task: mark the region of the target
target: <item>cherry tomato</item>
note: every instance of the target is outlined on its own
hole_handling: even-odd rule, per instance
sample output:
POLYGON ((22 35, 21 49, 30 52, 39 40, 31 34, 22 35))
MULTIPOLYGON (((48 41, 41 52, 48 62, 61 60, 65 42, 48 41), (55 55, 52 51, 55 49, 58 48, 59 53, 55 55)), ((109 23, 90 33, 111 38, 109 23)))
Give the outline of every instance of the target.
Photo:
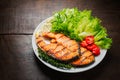
POLYGON ((94 42, 94 36, 87 36, 85 39, 86 43, 89 44, 93 44, 94 42))
POLYGON ((81 46, 86 48, 91 51, 92 51, 92 53, 96 56, 98 56, 100 53, 100 48, 95 44, 94 43, 94 36, 88 36, 84 39, 86 40, 83 40, 80 44, 81 46))
POLYGON ((87 49, 88 49, 92 51, 93 49, 97 47, 97 45, 93 44, 89 45, 88 44, 87 49))
POLYGON ((95 49, 94 47, 92 51, 95 56, 98 56, 100 53, 100 48, 99 47, 95 47, 95 49))
POLYGON ((83 41, 79 44, 83 47, 87 47, 88 44, 87 44, 85 40, 83 41))

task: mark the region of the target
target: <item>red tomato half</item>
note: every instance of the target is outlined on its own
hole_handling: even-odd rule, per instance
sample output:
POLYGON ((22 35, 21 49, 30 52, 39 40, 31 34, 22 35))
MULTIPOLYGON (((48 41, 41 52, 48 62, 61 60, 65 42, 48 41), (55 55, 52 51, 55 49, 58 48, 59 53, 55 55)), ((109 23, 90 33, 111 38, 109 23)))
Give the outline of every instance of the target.
POLYGON ((98 56, 100 53, 100 48, 98 47, 95 48, 94 47, 92 51, 95 56, 98 56))
POLYGON ((93 44, 94 42, 94 36, 87 36, 85 39, 86 43, 89 44, 93 44))
POLYGON ((92 51, 94 48, 99 47, 97 45, 93 44, 89 45, 88 44, 87 49, 88 49, 92 51))
POLYGON ((83 47, 87 47, 88 44, 87 44, 85 40, 83 41, 79 44, 83 47))

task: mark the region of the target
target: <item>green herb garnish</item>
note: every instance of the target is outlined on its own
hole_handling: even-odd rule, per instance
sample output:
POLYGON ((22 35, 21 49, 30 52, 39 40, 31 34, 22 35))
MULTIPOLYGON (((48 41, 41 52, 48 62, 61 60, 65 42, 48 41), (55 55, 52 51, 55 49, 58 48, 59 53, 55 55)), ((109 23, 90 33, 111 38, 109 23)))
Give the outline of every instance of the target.
POLYGON ((48 53, 46 53, 39 48, 38 49, 39 57, 43 60, 47 62, 47 63, 51 63, 50 64, 59 68, 66 69, 71 69, 73 66, 67 63, 62 62, 51 57, 46 54, 48 53))

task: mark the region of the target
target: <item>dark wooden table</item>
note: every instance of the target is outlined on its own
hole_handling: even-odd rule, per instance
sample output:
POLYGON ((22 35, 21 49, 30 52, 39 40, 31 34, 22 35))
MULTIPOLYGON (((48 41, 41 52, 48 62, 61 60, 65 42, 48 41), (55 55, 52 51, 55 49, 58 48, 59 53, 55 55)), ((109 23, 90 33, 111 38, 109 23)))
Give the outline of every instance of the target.
POLYGON ((0 0, 0 80, 119 80, 120 78, 120 27, 120 4, 119 0, 0 0), (72 7, 76 7, 81 10, 87 9, 91 9, 93 11, 93 15, 99 17, 102 21, 103 26, 107 28, 109 36, 113 39, 113 43, 111 48, 107 53, 106 57, 104 59, 99 65, 92 69, 88 71, 80 73, 72 74, 63 73, 55 71, 49 68, 44 65, 38 60, 34 54, 31 43, 31 40, 32 34, 37 25, 43 20, 51 16, 52 16, 53 12, 55 12, 61 9, 66 8, 74 8, 72 7))

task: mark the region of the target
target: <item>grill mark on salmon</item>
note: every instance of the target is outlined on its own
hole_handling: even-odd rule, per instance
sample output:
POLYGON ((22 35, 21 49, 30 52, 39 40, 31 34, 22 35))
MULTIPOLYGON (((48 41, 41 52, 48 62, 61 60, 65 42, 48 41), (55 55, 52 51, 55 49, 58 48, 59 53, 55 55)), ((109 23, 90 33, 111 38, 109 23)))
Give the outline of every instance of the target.
POLYGON ((94 62, 95 59, 93 54, 91 53, 93 52, 91 52, 85 48, 81 47, 80 50, 81 48, 81 53, 82 53, 80 57, 79 55, 79 58, 71 63, 72 65, 77 66, 86 65, 91 63, 94 62))
POLYGON ((65 36, 65 35, 60 33, 56 34, 52 33, 52 34, 49 32, 45 32, 47 33, 43 33, 43 36, 49 38, 55 38, 57 42, 65 46, 65 47, 69 47, 77 43, 75 42, 77 41, 71 40, 69 40, 71 39, 65 36), (52 35, 52 36, 51 37, 51 35, 52 35))
POLYGON ((46 32, 42 33, 42 36, 48 38, 54 38, 52 39, 56 38, 57 39, 63 36, 64 36, 64 34, 58 33, 59 34, 49 32, 46 32))
POLYGON ((64 47, 62 45, 58 45, 54 51, 56 52, 61 51, 64 47))
MULTIPOLYGON (((63 45, 63 46, 68 48, 76 44, 79 44, 74 40, 72 40, 64 35, 65 34, 57 33, 59 34, 54 33, 46 32, 42 34, 44 35, 43 36, 48 38, 52 38, 56 39, 56 43, 57 41, 58 43, 63 45)), ((77 48, 76 49, 72 48, 70 48, 71 51, 75 51, 77 48)), ((78 47, 78 45, 75 46, 78 47)))
POLYGON ((67 48, 64 48, 63 50, 55 53, 54 56, 59 59, 61 59, 61 57, 65 55, 65 54, 69 52, 65 49, 67 48))
POLYGON ((37 37, 36 40, 38 47, 42 48, 42 51, 43 49, 46 53, 47 51, 47 54, 53 57, 62 61, 66 61, 71 59, 77 56, 79 56, 79 54, 80 54, 78 50, 79 48, 78 44, 75 40, 71 40, 68 36, 67 38, 64 34, 58 33, 59 34, 56 33, 46 32, 41 34, 43 35, 38 37, 40 38, 37 37), (43 38, 47 38, 51 39, 50 44, 46 44, 43 38))
POLYGON ((55 39, 58 39, 62 37, 63 36, 65 35, 63 34, 59 33, 55 35, 55 39))
POLYGON ((56 39, 57 42, 63 45, 65 42, 70 40, 71 39, 65 36, 61 36, 61 37, 56 39))
POLYGON ((79 48, 75 51, 70 51, 70 50, 66 48, 67 50, 66 51, 68 52, 60 57, 61 58, 68 56, 72 53, 78 52, 80 57, 79 48))
POLYGON ((94 61, 92 59, 94 58, 93 55, 89 55, 91 56, 85 57, 86 58, 82 60, 80 64, 82 65, 86 65, 92 63, 94 61))
POLYGON ((41 36, 43 36, 47 38, 55 38, 55 33, 45 32, 41 34, 43 35, 41 36))
POLYGON ((78 54, 75 54, 78 52, 70 52, 72 53, 68 53, 67 55, 61 57, 62 60, 71 59, 75 58, 74 57, 74 56, 78 56, 78 54))
POLYGON ((72 45, 74 46, 70 46, 69 49, 69 50, 74 52, 75 51, 79 49, 79 46, 77 45, 72 45))
MULTIPOLYGON (((84 57, 81 61, 81 63, 85 61, 85 60, 91 56, 93 55, 91 54, 86 55, 88 56, 81 56, 81 58, 84 57)), ((82 54, 87 53, 87 51, 85 52, 82 54)))
POLYGON ((58 33, 58 34, 56 33, 46 32, 42 34, 44 36, 39 35, 41 36, 36 37, 36 42, 39 48, 40 48, 44 51, 47 52, 48 55, 56 59, 63 61, 67 61, 72 59, 78 56, 78 58, 71 62, 69 63, 75 66, 87 65, 88 64, 92 63, 95 59, 93 54, 85 48, 79 46, 77 42, 75 40, 71 40, 68 36, 67 38, 64 34, 58 33), (44 40, 44 38, 49 38, 50 40, 50 44, 46 44, 44 40))
POLYGON ((38 43, 38 46, 41 48, 45 46, 46 45, 45 42, 42 41, 38 43))

